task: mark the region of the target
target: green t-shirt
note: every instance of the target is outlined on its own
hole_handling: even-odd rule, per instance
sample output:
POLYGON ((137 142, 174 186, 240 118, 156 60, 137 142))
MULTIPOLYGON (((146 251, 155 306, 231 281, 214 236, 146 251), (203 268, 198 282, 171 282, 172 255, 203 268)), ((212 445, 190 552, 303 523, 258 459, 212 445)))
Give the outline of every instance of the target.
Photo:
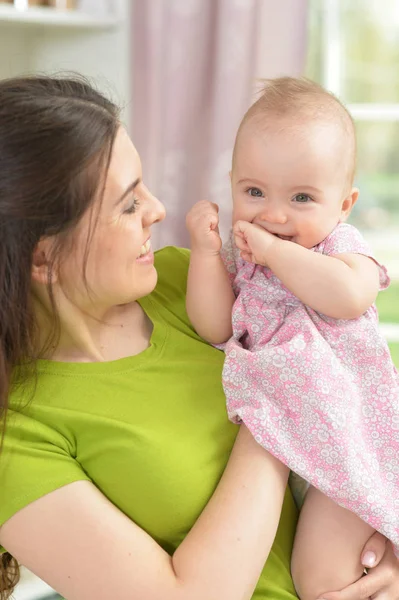
MULTIPOLYGON (((17 389, 12 394, 4 447, 0 459, 0 525, 27 504, 60 487, 77 480, 90 480, 124 513, 146 531, 168 552, 172 553, 189 531, 214 491, 226 465, 238 428, 227 420, 221 377, 223 353, 204 342, 191 328, 185 309, 185 294, 189 252, 171 247, 157 253, 156 262, 159 278, 156 290, 139 302, 154 325, 150 347, 139 355, 103 363, 64 363, 39 360, 37 381, 32 401, 27 405, 27 393, 17 389)), ((258 600, 291 600, 296 597, 289 573, 290 558, 297 515, 290 494, 287 490, 278 534, 254 596, 258 600)))

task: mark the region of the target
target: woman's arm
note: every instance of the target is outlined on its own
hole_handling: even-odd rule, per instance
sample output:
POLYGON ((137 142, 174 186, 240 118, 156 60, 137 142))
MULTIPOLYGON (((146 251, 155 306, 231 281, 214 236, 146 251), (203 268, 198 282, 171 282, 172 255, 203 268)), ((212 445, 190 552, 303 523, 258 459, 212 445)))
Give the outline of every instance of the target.
POLYGON ((191 253, 187 287, 187 313, 197 332, 207 341, 214 344, 219 344, 228 340, 232 336, 231 313, 235 299, 228 275, 220 254, 222 244, 218 230, 218 206, 204 200, 196 204, 189 213, 186 220, 191 239, 191 253))
POLYGON ((0 542, 22 563, 53 587, 68 600, 108 600, 113 597, 122 600, 157 600, 162 596, 163 600, 241 600, 250 599, 273 542, 279 519, 288 474, 286 468, 258 445, 242 425, 224 474, 213 496, 189 534, 171 557, 144 531, 136 525, 106 499, 94 485, 85 481, 72 483, 51 493, 32 503, 11 517, 0 529, 0 542))
POLYGON ((372 259, 360 254, 342 254, 334 256, 328 256, 317 253, 292 242, 278 238, 257 225, 240 221, 235 226, 236 242, 246 260, 268 266, 289 290, 305 304, 314 310, 336 319, 354 319, 363 314, 374 302, 379 290, 379 277, 378 268, 372 259))

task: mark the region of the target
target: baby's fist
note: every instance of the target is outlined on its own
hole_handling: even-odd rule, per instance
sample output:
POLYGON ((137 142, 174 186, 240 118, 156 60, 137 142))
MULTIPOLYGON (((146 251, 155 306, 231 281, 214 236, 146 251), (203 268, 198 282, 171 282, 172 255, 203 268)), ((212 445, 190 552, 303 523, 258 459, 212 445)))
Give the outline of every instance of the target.
POLYGON ((260 226, 256 224, 244 221, 237 221, 234 225, 233 232, 236 245, 240 251, 241 257, 246 261, 261 265, 268 266, 267 259, 268 252, 273 245, 279 242, 278 238, 260 226))
POLYGON ((186 220, 186 225, 190 234, 191 242, 191 250, 195 252, 200 252, 204 254, 217 254, 220 252, 222 245, 218 227, 219 223, 219 207, 215 204, 205 200, 199 202, 194 205, 187 215, 186 220))

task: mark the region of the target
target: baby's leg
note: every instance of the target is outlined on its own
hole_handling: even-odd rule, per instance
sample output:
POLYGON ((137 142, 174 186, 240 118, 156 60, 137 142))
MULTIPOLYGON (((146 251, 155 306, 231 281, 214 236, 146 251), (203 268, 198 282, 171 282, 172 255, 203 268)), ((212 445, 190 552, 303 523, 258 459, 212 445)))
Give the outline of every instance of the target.
POLYGON ((294 583, 298 594, 301 600, 315 600, 322 597, 324 593, 340 590, 356 581, 362 576, 363 570, 360 560, 362 548, 372 534, 374 530, 353 513, 339 506, 315 488, 311 487, 308 492, 300 516, 295 539, 291 566, 294 583))

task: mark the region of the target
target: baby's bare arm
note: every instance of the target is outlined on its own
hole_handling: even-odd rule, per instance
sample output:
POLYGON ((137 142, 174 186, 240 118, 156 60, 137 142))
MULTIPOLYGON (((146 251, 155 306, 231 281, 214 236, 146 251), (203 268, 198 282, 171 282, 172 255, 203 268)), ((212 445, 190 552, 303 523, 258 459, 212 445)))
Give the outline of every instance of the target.
POLYGON ((228 340, 232 334, 232 326, 231 321, 232 309, 235 299, 227 272, 220 255, 210 256, 204 256, 192 250, 190 261, 187 290, 187 313, 197 332, 210 343, 219 344, 228 340))
POLYGON ((188 213, 186 221, 191 239, 191 253, 187 289, 187 313, 197 332, 210 343, 219 344, 227 341, 232 334, 231 315, 235 297, 232 289, 227 271, 220 255, 222 244, 218 229, 219 218, 217 205, 206 201, 200 201, 188 213))
POLYGON ((359 254, 342 254, 331 256, 320 254, 290 241, 281 239, 255 224, 239 221, 234 226, 236 243, 244 259, 269 267, 288 289, 306 305, 316 311, 337 319, 354 319, 363 314, 374 302, 379 290, 379 274, 377 264, 369 257, 359 254))
POLYGON ((379 276, 377 264, 369 257, 358 254, 344 254, 329 256, 317 253, 291 242, 278 239, 275 249, 269 253, 267 258, 269 267, 281 280, 287 288, 299 298, 302 302, 316 311, 337 319, 353 319, 362 315, 374 302, 377 296, 379 288, 379 276))

